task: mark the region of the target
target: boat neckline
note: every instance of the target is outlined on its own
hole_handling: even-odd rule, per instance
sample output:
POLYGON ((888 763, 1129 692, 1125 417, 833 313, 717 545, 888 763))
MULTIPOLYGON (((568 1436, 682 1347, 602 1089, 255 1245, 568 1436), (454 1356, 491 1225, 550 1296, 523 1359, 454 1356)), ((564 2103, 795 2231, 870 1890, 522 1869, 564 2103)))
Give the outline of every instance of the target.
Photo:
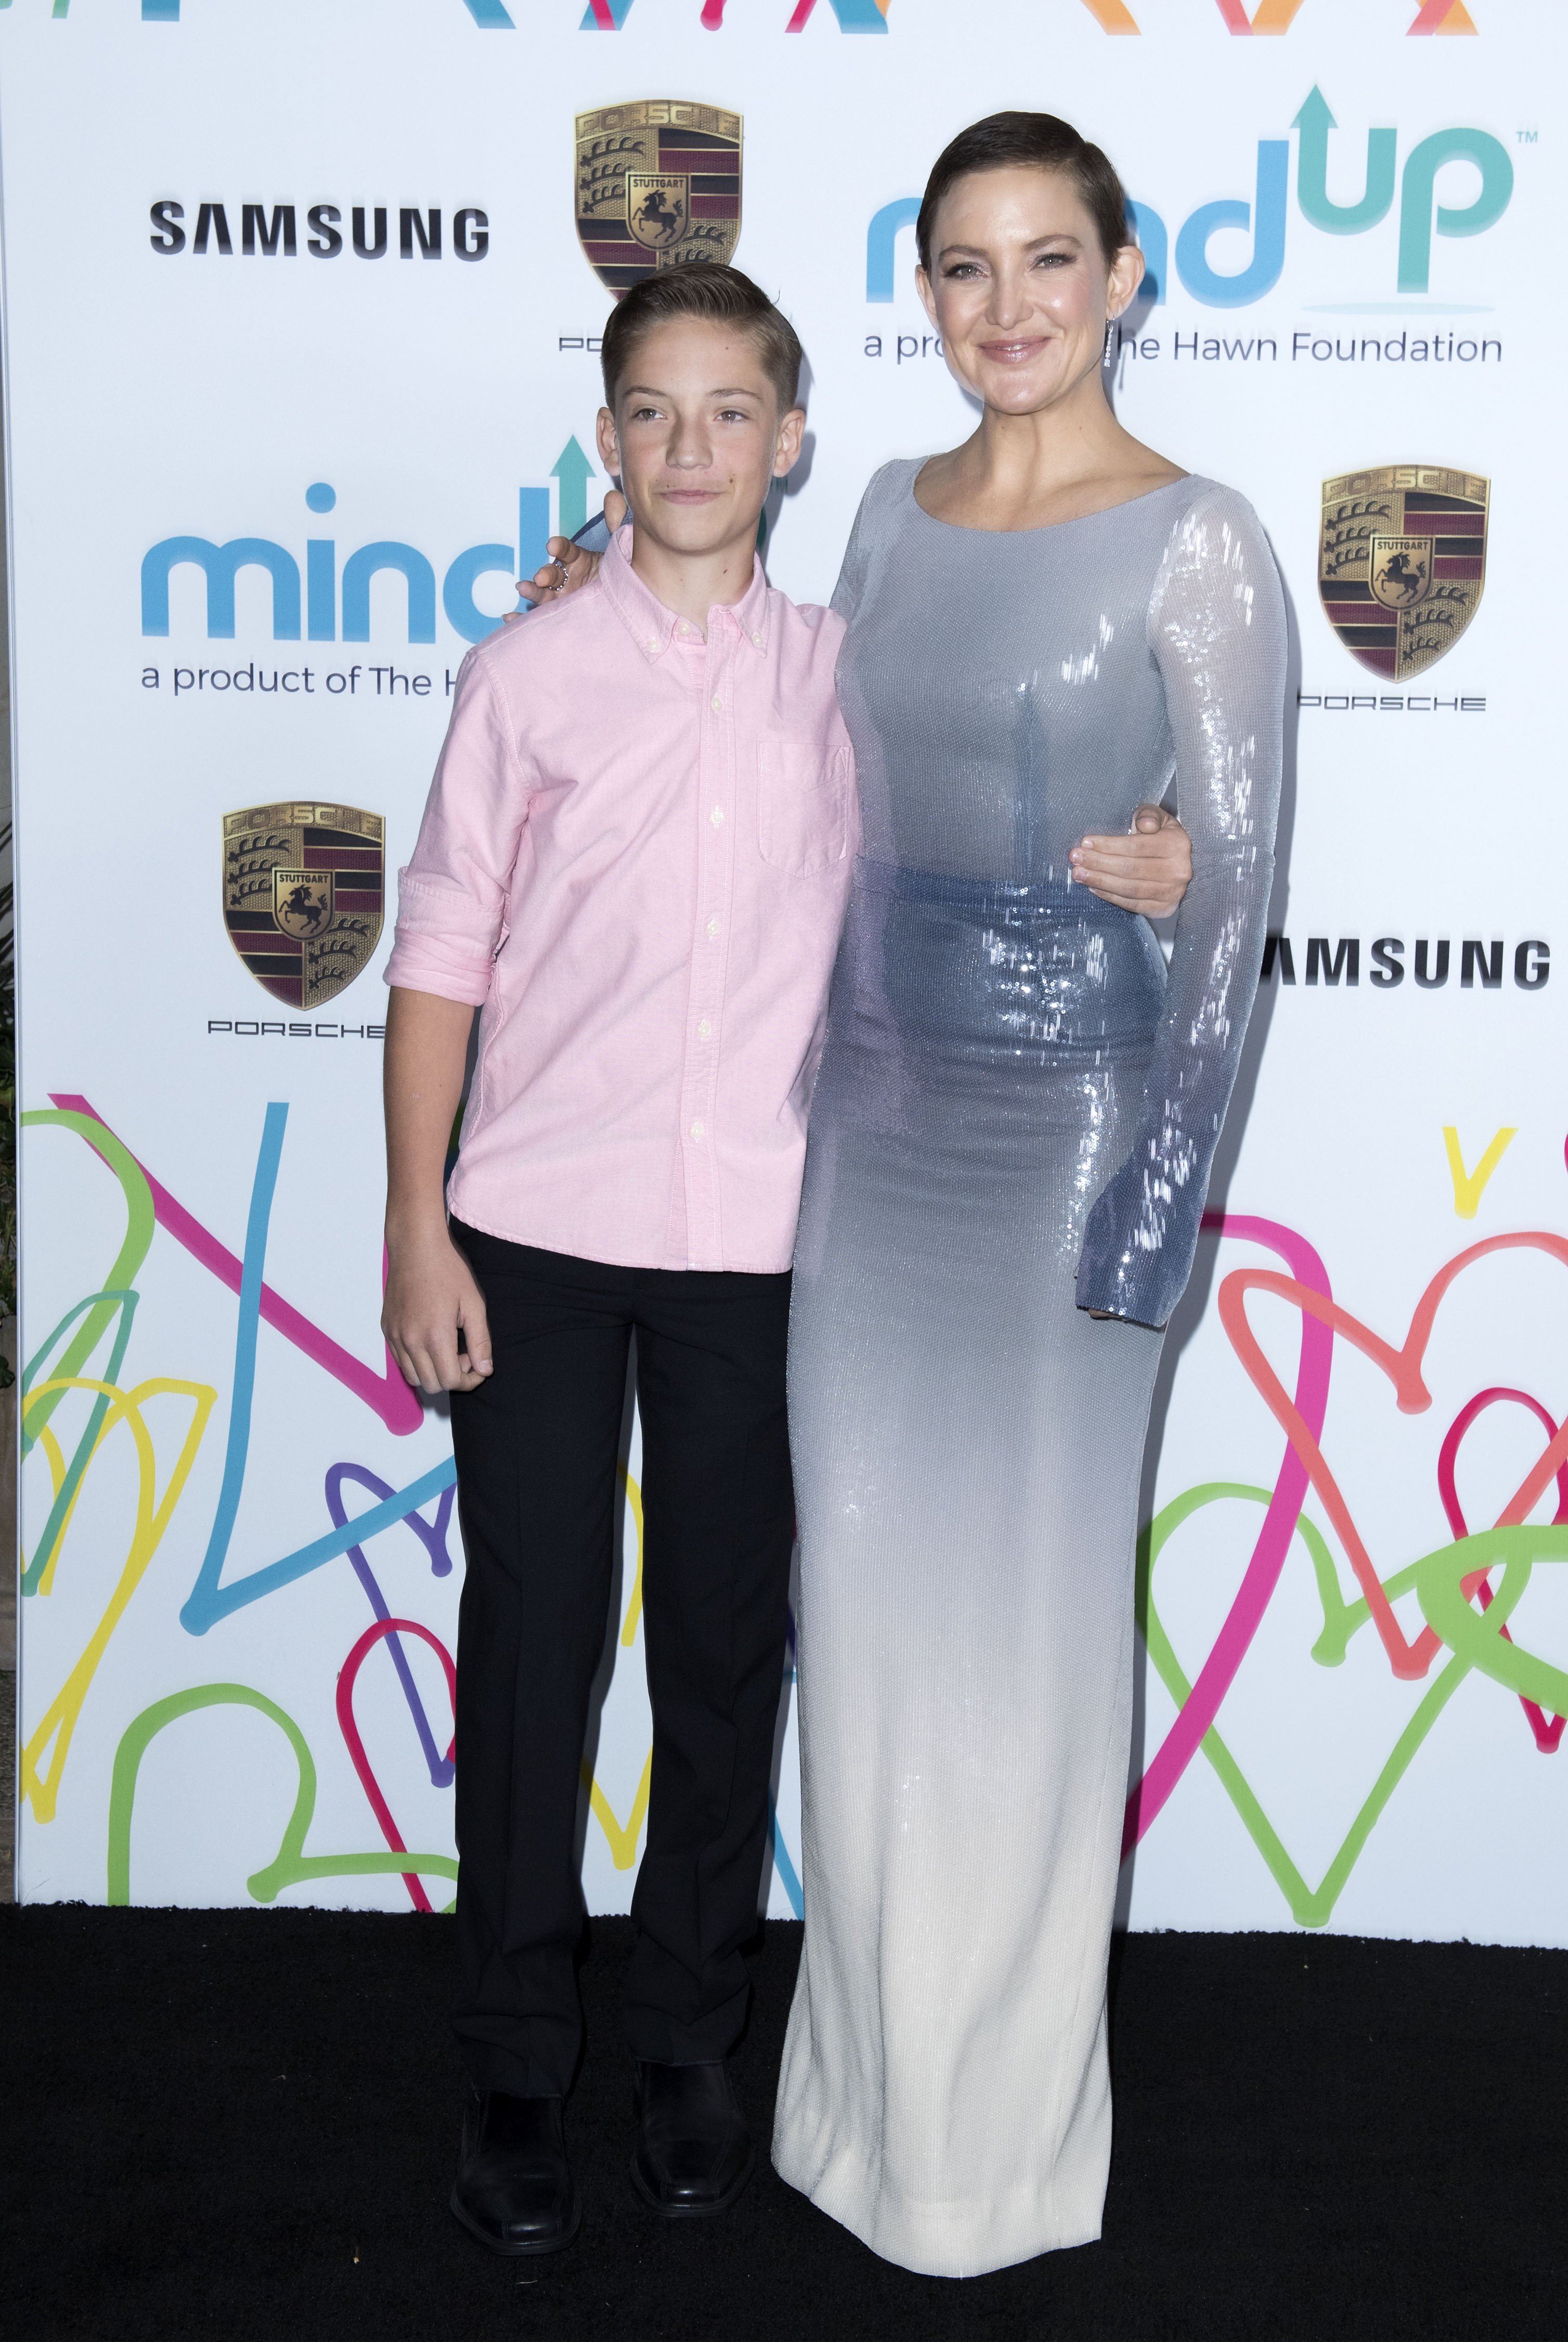
POLYGON ((1101 507, 1093 512, 1027 529, 1011 530, 984 528, 942 519, 920 505, 914 487, 930 457, 919 459, 918 466, 909 479, 907 490, 909 499, 922 517, 939 527, 950 529, 959 534, 1004 537, 1030 537, 1081 525, 1131 508, 1181 487, 1192 485, 1198 475, 1186 473, 1154 488, 1101 507))

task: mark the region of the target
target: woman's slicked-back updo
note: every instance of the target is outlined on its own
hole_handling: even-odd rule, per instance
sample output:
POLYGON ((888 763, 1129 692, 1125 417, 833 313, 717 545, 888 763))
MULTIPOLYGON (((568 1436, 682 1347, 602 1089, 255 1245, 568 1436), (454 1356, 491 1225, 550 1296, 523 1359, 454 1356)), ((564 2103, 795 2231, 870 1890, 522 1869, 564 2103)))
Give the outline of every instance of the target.
POLYGON ((915 226, 921 267, 931 274, 935 219, 942 201, 959 179, 981 171, 1020 166, 1061 172, 1070 178, 1092 216, 1107 267, 1118 250, 1129 243, 1125 193, 1117 173, 1102 149, 1084 139, 1072 125, 1052 115, 1011 111, 993 115, 962 131, 940 155, 930 174, 915 226))

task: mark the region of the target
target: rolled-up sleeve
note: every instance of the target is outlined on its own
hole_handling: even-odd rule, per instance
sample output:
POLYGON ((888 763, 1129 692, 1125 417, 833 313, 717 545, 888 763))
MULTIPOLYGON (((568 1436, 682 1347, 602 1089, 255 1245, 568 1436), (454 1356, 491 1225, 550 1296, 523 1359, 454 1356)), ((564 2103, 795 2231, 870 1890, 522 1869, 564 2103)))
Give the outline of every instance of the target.
POLYGON ((479 1007, 488 997, 528 805, 529 783, 506 711, 481 646, 467 655, 459 672, 450 722, 412 859, 399 873, 399 906, 394 950, 384 972, 386 983, 479 1007))

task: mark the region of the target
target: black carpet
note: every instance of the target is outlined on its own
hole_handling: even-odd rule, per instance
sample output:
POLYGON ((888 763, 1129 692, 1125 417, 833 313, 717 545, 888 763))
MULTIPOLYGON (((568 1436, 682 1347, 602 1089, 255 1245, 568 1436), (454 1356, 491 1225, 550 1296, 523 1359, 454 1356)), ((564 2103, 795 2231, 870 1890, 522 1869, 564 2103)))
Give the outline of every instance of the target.
MULTIPOLYGON (((1137 1937, 1120 1947, 1112 1978, 1117 2144, 1102 2244, 961 2284, 917 2277, 882 2263, 762 2167, 738 2208, 721 2220, 666 2227, 639 2207, 626 2180, 631 2097, 615 2010, 628 1923, 595 1922, 583 1975, 593 2044, 567 2118, 585 2205, 579 2240, 551 2262, 500 2262, 469 2242, 446 2211, 461 2085, 444 2029, 448 1933, 441 1919, 282 1912, 198 1912, 0 1909, 0 1998, 7 2040, 0 2078, 7 2219, 0 2300, 17 2337, 295 2342, 490 2342, 490 2337, 959 2337, 961 2342, 1144 2342, 1144 2337, 1558 2337, 1568 2330, 1568 2173, 1559 2097, 1568 2067, 1568 1953, 1382 1944, 1300 1937, 1137 1937)), ((736 2065, 744 2104, 764 2142, 800 1930, 770 1923, 756 1957, 756 2011, 736 2065)))

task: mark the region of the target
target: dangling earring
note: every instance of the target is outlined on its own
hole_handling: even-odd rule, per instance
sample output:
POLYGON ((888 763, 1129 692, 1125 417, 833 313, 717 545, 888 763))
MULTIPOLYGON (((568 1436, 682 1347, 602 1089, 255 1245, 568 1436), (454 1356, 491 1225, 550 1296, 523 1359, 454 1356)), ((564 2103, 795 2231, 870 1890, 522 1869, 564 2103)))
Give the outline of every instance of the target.
POLYGON ((1114 318, 1108 316, 1104 332, 1103 350, 1103 364, 1108 362, 1111 355, 1111 338, 1114 325, 1116 322, 1114 318))

